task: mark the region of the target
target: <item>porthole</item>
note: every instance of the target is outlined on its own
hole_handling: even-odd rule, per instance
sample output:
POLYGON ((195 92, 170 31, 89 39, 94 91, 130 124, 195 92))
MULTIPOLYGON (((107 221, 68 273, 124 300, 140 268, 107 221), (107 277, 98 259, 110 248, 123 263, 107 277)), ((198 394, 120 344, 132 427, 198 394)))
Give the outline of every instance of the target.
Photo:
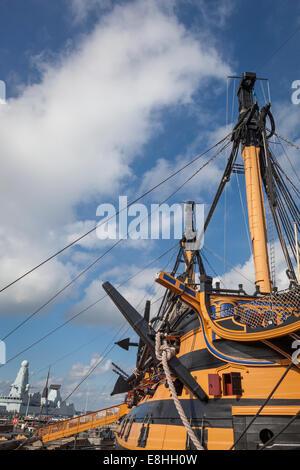
POLYGON ((259 437, 262 443, 264 444, 270 440, 274 435, 274 434, 270 429, 264 428, 266 429, 262 429, 259 434, 259 437))

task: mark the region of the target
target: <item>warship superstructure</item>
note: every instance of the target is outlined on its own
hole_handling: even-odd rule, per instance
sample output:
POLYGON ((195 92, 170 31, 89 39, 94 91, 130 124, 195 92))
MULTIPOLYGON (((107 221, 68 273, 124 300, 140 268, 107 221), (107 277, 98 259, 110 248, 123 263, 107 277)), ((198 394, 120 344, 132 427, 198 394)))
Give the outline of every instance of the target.
POLYGON ((29 374, 29 362, 25 360, 22 362, 16 378, 10 388, 10 393, 6 396, 0 395, 0 411, 11 413, 11 412, 16 413, 21 416, 26 415, 38 415, 43 414, 51 416, 69 417, 74 416, 76 412, 73 403, 67 403, 61 398, 60 391, 61 385, 57 384, 51 384, 48 388, 48 383, 44 388, 42 394, 39 392, 30 393, 29 374))

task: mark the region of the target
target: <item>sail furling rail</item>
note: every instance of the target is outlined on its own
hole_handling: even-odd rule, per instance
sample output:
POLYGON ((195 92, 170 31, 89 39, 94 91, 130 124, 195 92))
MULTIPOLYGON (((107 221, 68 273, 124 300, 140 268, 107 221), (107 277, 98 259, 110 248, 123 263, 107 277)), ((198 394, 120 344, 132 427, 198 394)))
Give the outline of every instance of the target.
POLYGON ((237 93, 239 102, 239 120, 251 109, 255 112, 250 112, 251 118, 247 120, 242 138, 242 155, 244 163, 247 200, 249 223, 251 237, 253 248, 253 254, 255 270, 255 284, 259 287, 261 292, 271 293, 271 283, 267 247, 267 238, 266 221, 260 167, 260 160, 261 130, 259 126, 259 112, 258 108, 253 101, 253 90, 256 79, 256 74, 247 72, 243 74, 237 93))

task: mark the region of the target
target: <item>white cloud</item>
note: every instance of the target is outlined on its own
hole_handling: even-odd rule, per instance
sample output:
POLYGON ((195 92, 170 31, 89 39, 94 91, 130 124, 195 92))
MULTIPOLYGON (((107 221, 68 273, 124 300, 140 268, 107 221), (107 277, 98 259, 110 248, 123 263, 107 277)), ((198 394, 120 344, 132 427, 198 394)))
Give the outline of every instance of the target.
MULTIPOLYGON (((201 171, 189 181, 186 180, 195 172, 207 161, 209 157, 205 157, 190 166, 175 177, 171 179, 152 193, 153 202, 161 201, 173 194, 176 189, 180 188, 175 197, 182 202, 187 195, 193 194, 194 199, 198 202, 208 202, 207 197, 216 187, 223 172, 220 164, 216 162, 205 167, 205 170, 201 171), (181 188, 181 184, 188 182, 181 188)), ((145 191, 161 181, 161 175, 167 175, 171 174, 179 169, 189 162, 191 158, 178 156, 174 161, 170 161, 163 158, 158 159, 153 167, 145 173, 140 191, 145 191)), ((224 159, 220 155, 219 160, 224 164, 224 159)), ((173 200, 171 198, 168 203, 173 200)))
POLYGON ((103 358, 101 355, 97 354, 93 354, 89 364, 78 363, 74 364, 69 372, 69 378, 72 379, 79 379, 84 377, 87 375, 91 368, 95 367, 97 363, 101 363, 97 367, 93 373, 94 376, 103 374, 109 370, 111 364, 111 360, 109 359, 102 363, 103 358))
MULTIPOLYGON (((217 0, 210 0, 209 4, 204 0, 155 0, 158 5, 166 11, 170 12, 174 8, 178 6, 189 4, 194 7, 199 11, 205 25, 208 26, 214 26, 223 27, 231 14, 234 8, 236 2, 233 0, 223 0, 221 3, 217 0)), ((68 3, 72 13, 74 22, 77 23, 84 22, 92 13, 93 16, 98 15, 104 11, 111 9, 113 6, 113 0, 69 0, 68 3)))
MULTIPOLYGON (((214 279, 214 282, 220 280, 223 282, 223 287, 230 289, 238 289, 238 284, 242 283, 245 291, 249 294, 253 294, 255 291, 255 273, 254 268, 253 257, 252 255, 245 263, 236 265, 222 276, 214 279)), ((275 274, 276 286, 280 291, 289 287, 289 281, 286 275, 286 269, 287 269, 283 253, 279 241, 276 241, 274 245, 275 259, 275 274)))
MULTIPOLYGON (((107 388, 107 372, 111 370, 111 360, 107 359, 101 362, 102 356, 97 353, 93 353, 88 363, 82 362, 78 362, 72 365, 66 372, 64 376, 57 376, 52 374, 49 378, 49 384, 61 384, 61 395, 64 400, 69 394, 72 394, 68 400, 69 403, 73 402, 76 410, 84 409, 87 401, 88 401, 88 410, 94 410, 104 408, 99 400, 100 395, 106 396, 106 402, 109 402, 109 393, 111 390, 112 385, 107 388), (76 386, 100 360, 100 363, 88 378, 75 390, 76 386), (100 389, 102 393, 99 392, 100 389)), ((43 375, 40 379, 32 382, 32 392, 40 391, 41 392, 45 386, 47 375, 43 375)), ((110 379, 114 379, 112 375, 110 379)))
MULTIPOLYGON (((274 108, 273 112, 276 123, 276 132, 282 137, 287 139, 300 148, 300 135, 299 131, 300 113, 300 105, 281 103, 273 107, 274 108)), ((271 147, 275 156, 284 170, 292 181, 298 186, 298 181, 294 171, 299 175, 300 167, 299 155, 300 151, 289 145, 283 141, 281 141, 284 148, 277 144, 271 147)), ((276 140, 274 136, 271 140, 276 140)))
MULTIPOLYGON (((14 314, 21 314, 27 316, 32 310, 37 308, 50 298, 56 292, 61 289, 63 285, 68 283, 79 271, 75 265, 68 262, 64 264, 56 260, 54 260, 34 272, 22 282, 1 293, 1 314, 8 316, 14 314)), ((9 252, 5 247, 2 253, 3 260, 1 270, 1 288, 7 280, 8 281, 21 274, 28 268, 32 267, 35 261, 38 262, 44 254, 43 248, 36 247, 34 253, 30 251, 30 238, 24 242, 24 252, 18 251, 18 240, 13 248, 9 252)), ((76 297, 78 293, 77 290, 80 283, 84 280, 84 276, 74 285, 57 300, 65 300, 66 296, 76 297)))
POLYGON ((200 10, 204 20, 206 24, 220 27, 224 26, 228 18, 232 12, 236 2, 233 0, 223 0, 221 3, 217 0, 211 0, 208 2, 205 0, 198 0, 195 2, 191 0, 191 3, 195 3, 195 4, 200 10))
POLYGON ((68 3, 71 9, 74 18, 74 22, 77 23, 84 21, 92 11, 93 13, 97 12, 111 8, 112 4, 112 0, 69 0, 68 3))
MULTIPOLYGON (((148 268, 123 286, 117 288, 117 286, 130 276, 138 272, 139 268, 133 265, 129 266, 117 266, 108 271, 102 273, 102 280, 95 280, 91 282, 85 290, 83 298, 72 307, 68 312, 68 318, 92 304, 106 294, 101 285, 104 281, 109 280, 113 285, 139 312, 143 312, 144 307, 146 300, 160 297, 162 289, 155 281, 156 274, 162 270, 158 267, 148 268)), ((101 326, 106 325, 120 326, 126 321, 110 298, 107 295, 103 300, 74 320, 74 324, 83 324, 87 326, 101 326)))
MULTIPOLYGON (((184 183, 187 182, 178 192, 175 197, 181 201, 190 194, 194 194, 194 201, 201 202, 209 203, 208 198, 215 190, 219 183, 225 167, 225 158, 228 158, 231 146, 223 151, 189 181, 187 181, 189 177, 203 166, 214 155, 221 150, 225 143, 224 141, 217 147, 213 149, 177 175, 169 180, 150 195, 153 200, 163 200, 169 196, 184 183)), ((220 126, 211 131, 205 130, 196 138, 187 151, 185 155, 179 155, 171 161, 163 158, 158 159, 153 167, 148 170, 144 175, 142 184, 139 190, 139 194, 147 190, 161 181, 163 175, 166 177, 177 171, 199 155, 205 150, 211 147, 221 140, 232 131, 230 126, 220 126), (205 147, 203 150, 203 141, 205 141, 205 147)))
MULTIPOLYGON (((0 269, 1 287, 69 241, 72 235, 90 226, 92 221, 79 222, 76 212, 77 205, 96 200, 100 203, 117 194, 133 172, 131 167, 136 157, 141 155, 143 146, 160 127, 159 117, 156 112, 166 107, 190 103, 195 89, 208 86, 208 79, 223 79, 230 71, 214 48, 200 42, 180 24, 174 15, 166 12, 154 1, 139 1, 116 7, 96 25, 93 32, 83 37, 74 49, 63 53, 54 62, 41 64, 42 77, 40 83, 25 87, 17 98, 7 100, 8 104, 0 108, 2 165, 0 170, 2 213, 0 239, 1 264, 0 269)), ((23 314, 25 310, 34 308, 45 300, 77 272, 73 264, 56 260, 32 276, 14 286, 3 295, 3 312, 23 314)), ((104 247, 99 241, 98 249, 104 247)), ((90 247, 95 247, 95 239, 90 247)))

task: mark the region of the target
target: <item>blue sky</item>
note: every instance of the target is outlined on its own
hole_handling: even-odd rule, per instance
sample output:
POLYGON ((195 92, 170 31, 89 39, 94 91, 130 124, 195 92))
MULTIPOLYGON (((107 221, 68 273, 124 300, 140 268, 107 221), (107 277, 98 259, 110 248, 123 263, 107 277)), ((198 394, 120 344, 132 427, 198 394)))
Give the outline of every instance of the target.
MULTIPOLYGON (((272 106, 279 134, 299 143, 300 106, 291 103, 292 81, 300 79, 300 32, 270 59, 273 53, 300 24, 300 2, 266 1, 262 2, 198 0, 142 1, 77 0, 44 2, 40 0, 0 0, 0 79, 6 82, 8 104, 0 106, 2 171, 1 184, 2 220, 0 234, 1 265, 0 279, 3 286, 96 224, 96 208, 101 203, 117 203, 119 195, 126 195, 131 200, 206 149, 226 134, 226 125, 236 120, 238 110, 232 88, 238 83, 226 80, 227 75, 251 71, 270 79, 272 106), (226 106, 226 91, 228 83, 228 106, 226 106)), ((111 343, 124 321, 111 303, 106 299, 0 369, 0 389, 5 390, 12 381, 22 360, 30 360, 31 382, 38 388, 45 380, 48 364, 53 364, 51 372, 53 382, 61 381, 65 397, 111 343)), ((123 242, 103 259, 84 277, 7 339, 7 359, 12 357, 102 296, 101 281, 108 280, 117 285, 174 244, 173 240, 123 242)), ((0 295, 0 332, 3 337, 111 245, 91 235, 83 244, 77 245, 0 295)), ((226 193, 225 246, 226 259, 241 275, 222 262, 206 253, 216 272, 232 287, 253 277, 253 269, 236 177, 234 174, 226 193)), ((135 363, 134 351, 126 353, 116 347, 108 354, 92 376, 72 397, 78 410, 84 408, 88 397, 88 409, 99 409, 112 402, 109 395, 114 379, 110 360, 130 371, 135 363)), ((171 199, 172 203, 193 200, 209 206, 226 160, 224 155, 218 158, 171 199)), ((130 301, 141 309, 146 298, 157 299, 161 293, 153 284, 154 275, 169 261, 170 253, 120 289, 130 301)), ((224 256, 224 195, 205 238, 205 245, 224 256)), ((198 162, 148 197, 147 204, 158 203, 172 192, 199 166, 198 162)), ((278 283, 284 283, 282 256, 279 248, 276 253, 278 283)), ((288 161, 275 149, 286 171, 293 177, 288 161)), ((299 168, 296 152, 287 149, 295 167, 299 168)), ((261 106, 266 101, 258 84, 257 96, 261 106)), ((244 185, 240 175, 239 182, 245 208, 244 185)), ((133 331, 123 334, 134 338, 133 331)))

